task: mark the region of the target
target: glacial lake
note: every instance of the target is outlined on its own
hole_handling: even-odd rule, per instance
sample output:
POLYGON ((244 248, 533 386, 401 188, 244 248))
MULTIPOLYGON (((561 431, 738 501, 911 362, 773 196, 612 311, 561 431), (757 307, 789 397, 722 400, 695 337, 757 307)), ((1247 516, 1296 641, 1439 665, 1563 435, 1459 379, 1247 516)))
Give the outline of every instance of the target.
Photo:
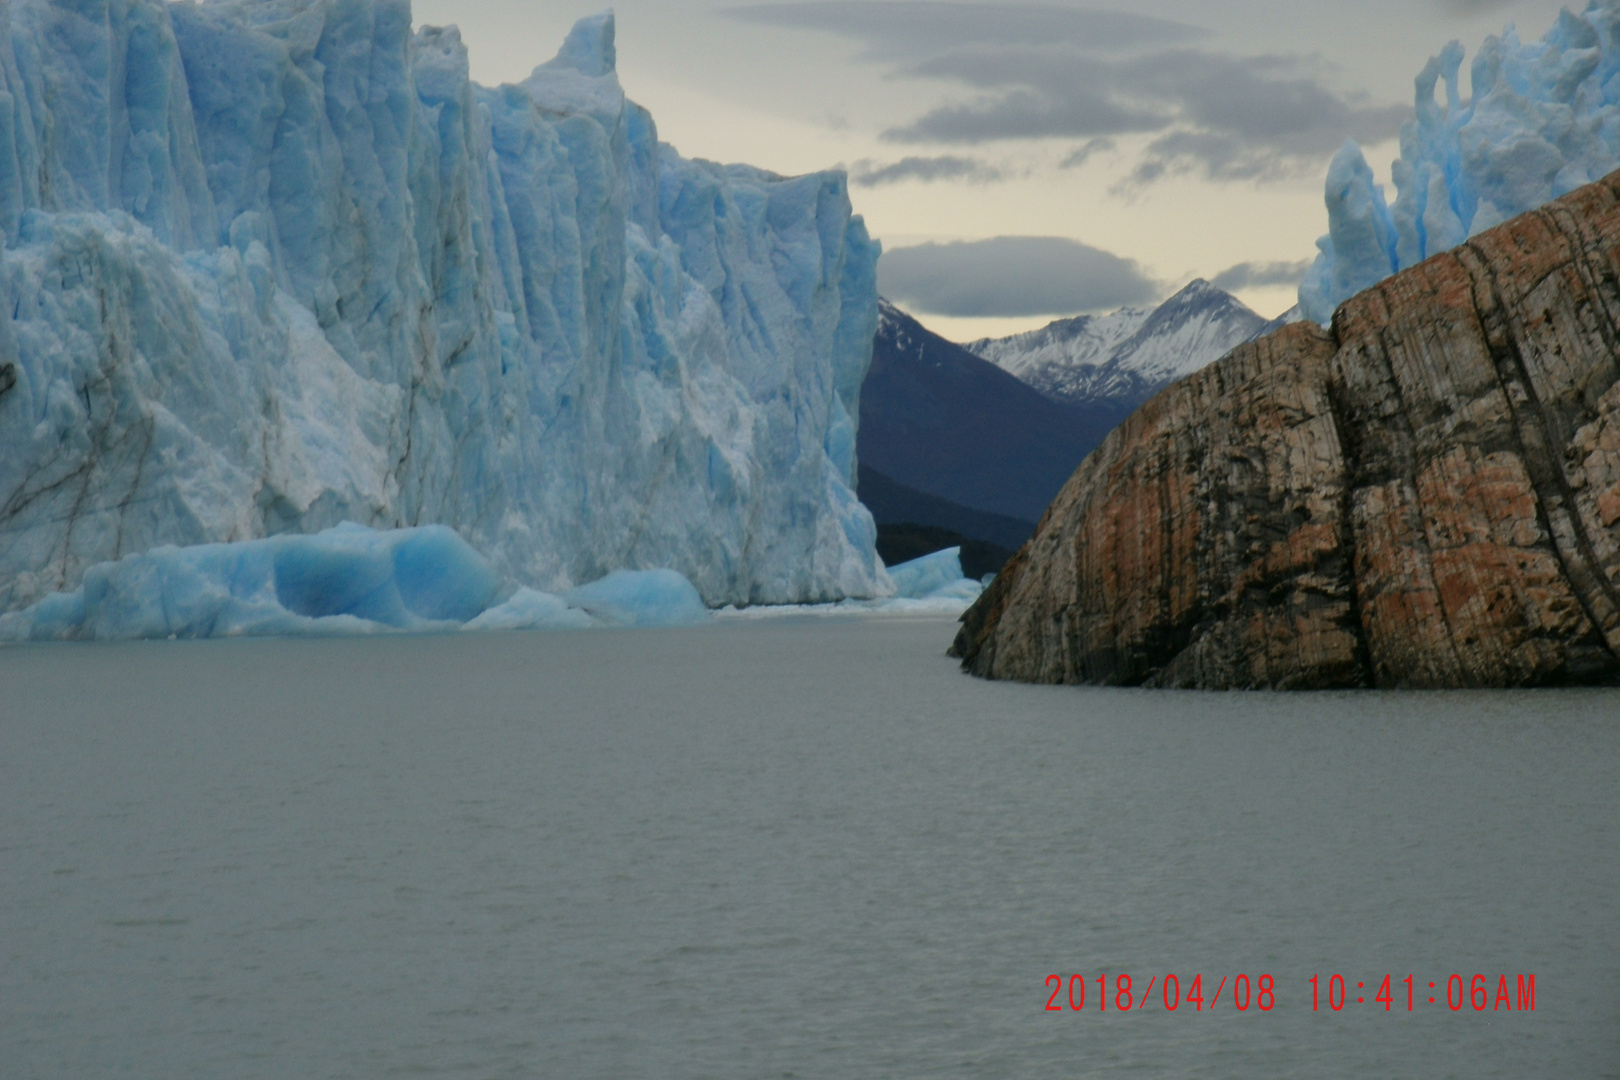
POLYGON ((1020 686, 973 681, 942 655, 956 627, 950 619, 799 618, 681 630, 4 648, 0 653, 0 1070, 5 1079, 446 1077, 651 1078, 1568 1078, 1620 1076, 1620 692, 1201 694, 1020 686), (1534 975, 1535 1011, 1519 1009, 1517 976, 1534 975), (1474 975, 1486 976, 1485 1011, 1471 1000, 1474 975), (1164 1007, 1165 975, 1176 975, 1176 1010, 1164 1007), (1131 976, 1130 1011, 1121 1010, 1118 975, 1131 976), (1394 1008, 1373 999, 1390 973, 1394 1008), (1200 975, 1203 1008, 1183 999, 1200 975), (1513 1009, 1496 1007, 1503 974, 1513 1009))

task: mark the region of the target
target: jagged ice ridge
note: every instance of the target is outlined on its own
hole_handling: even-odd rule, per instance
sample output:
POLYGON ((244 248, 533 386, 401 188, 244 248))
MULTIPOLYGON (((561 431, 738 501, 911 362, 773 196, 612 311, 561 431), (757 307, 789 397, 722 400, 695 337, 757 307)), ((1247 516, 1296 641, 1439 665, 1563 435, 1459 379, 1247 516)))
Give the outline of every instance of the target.
POLYGON ((556 593, 623 569, 673 568, 711 605, 821 601, 891 594, 869 515, 852 494, 858 397, 876 323, 876 245, 852 211, 841 172, 792 177, 680 158, 618 85, 611 14, 580 21, 559 54, 521 85, 475 86, 456 29, 413 28, 409 0, 0 0, 0 290, 12 317, 0 320, 0 612, 79 588, 87 568, 158 548, 318 533, 348 521, 380 529, 444 524, 483 555, 501 581, 556 593))
POLYGON ((1298 291, 1303 316, 1326 325, 1341 302, 1398 271, 1464 242, 1470 237, 1598 179, 1620 164, 1620 0, 1593 0, 1580 16, 1564 9, 1552 30, 1539 42, 1522 43, 1512 27, 1483 43, 1471 66, 1471 100, 1462 101, 1457 81, 1465 50, 1453 40, 1416 77, 1416 113, 1400 130, 1401 155, 1391 168, 1397 196, 1391 207, 1357 144, 1348 140, 1331 162, 1325 186, 1330 232, 1318 241, 1319 254, 1298 291), (1445 102, 1436 101, 1436 89, 1443 80, 1445 102))

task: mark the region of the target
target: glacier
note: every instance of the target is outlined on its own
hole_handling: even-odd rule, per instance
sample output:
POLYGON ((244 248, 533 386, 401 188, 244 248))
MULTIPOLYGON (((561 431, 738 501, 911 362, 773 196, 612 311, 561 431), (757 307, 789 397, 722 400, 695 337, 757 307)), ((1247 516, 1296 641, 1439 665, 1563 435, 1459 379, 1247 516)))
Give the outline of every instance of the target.
POLYGON ((453 530, 441 525, 380 531, 349 523, 313 535, 287 534, 266 539, 177 547, 168 545, 88 568, 78 589, 51 594, 30 607, 0 615, 0 642, 285 636, 342 636, 383 633, 572 628, 689 626, 710 622, 710 612, 693 586, 674 570, 616 571, 600 581, 559 596, 522 588, 500 605, 492 605, 502 588, 496 571, 453 530))
POLYGON ((950 547, 886 568, 897 593, 890 598, 870 600, 851 599, 832 604, 810 605, 786 605, 743 608, 728 607, 713 613, 719 619, 753 621, 810 617, 959 617, 978 599, 994 576, 988 576, 982 581, 964 576, 959 547, 950 547))
POLYGON ((1391 274, 1464 242, 1467 238, 1606 175, 1620 164, 1620 0, 1593 0, 1580 16, 1564 9, 1553 27, 1539 42, 1521 42, 1512 26, 1484 42, 1471 64, 1471 99, 1461 99, 1458 78, 1465 52, 1456 40, 1431 59, 1415 80, 1415 115, 1401 127, 1399 159, 1393 164, 1394 204, 1388 203, 1359 146, 1348 140, 1331 162, 1325 187, 1330 232, 1318 241, 1319 252, 1298 293, 1302 315, 1326 325, 1340 303, 1391 274), (1444 104, 1435 98, 1443 81, 1444 104))
MULTIPOLYGON (((331 533, 346 522, 381 531, 443 526, 476 553, 511 596, 472 618, 509 626, 577 622, 581 609, 557 597, 620 571, 673 570, 707 607, 885 597, 895 590, 875 552, 875 526, 853 493, 858 396, 877 320, 877 254, 837 170, 796 177, 681 158, 618 83, 612 14, 580 20, 558 54, 520 85, 476 86, 455 28, 413 28, 409 0, 0 0, 0 292, 12 315, 0 322, 0 612, 89 602, 90 572, 148 553, 165 566, 268 558, 217 547, 331 533)), ((229 625, 249 626, 255 600, 241 598, 229 625)), ((310 617, 284 605, 253 626, 310 617)), ((180 634, 173 620, 149 627, 157 635, 180 634)))

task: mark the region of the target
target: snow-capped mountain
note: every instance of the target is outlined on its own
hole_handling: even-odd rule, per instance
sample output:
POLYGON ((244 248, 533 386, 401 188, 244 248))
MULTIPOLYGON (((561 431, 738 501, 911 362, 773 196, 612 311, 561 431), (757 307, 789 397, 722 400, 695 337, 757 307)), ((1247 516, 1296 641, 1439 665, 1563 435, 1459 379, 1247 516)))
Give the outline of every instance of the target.
POLYGON ((999 339, 981 339, 963 347, 1002 368, 1053 401, 1070 406, 1103 405, 1130 410, 1169 383, 1197 371, 1270 326, 1269 322, 1226 292, 1198 278, 1155 309, 1123 308, 1106 316, 1084 316, 1060 320, 1038 330, 999 339))
POLYGON ((1006 371, 930 331, 917 320, 887 302, 880 302, 880 320, 870 369, 861 391, 859 462, 898 483, 971 509, 1032 521, 1036 520, 1086 454, 1126 415, 1126 411, 1092 405, 1070 406, 1051 400, 1006 371))
POLYGON ((1253 340, 1267 336, 1287 325, 1304 320, 1304 316, 1301 306, 1297 304, 1264 325, 1249 340, 1253 340))

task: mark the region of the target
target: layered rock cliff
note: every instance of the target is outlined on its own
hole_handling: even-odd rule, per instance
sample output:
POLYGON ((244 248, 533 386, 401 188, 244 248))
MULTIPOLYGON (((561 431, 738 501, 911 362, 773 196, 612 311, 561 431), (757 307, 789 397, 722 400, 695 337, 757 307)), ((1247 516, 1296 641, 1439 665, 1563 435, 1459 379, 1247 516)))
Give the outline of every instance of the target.
POLYGON ((1196 688, 1488 687, 1620 681, 1620 172, 1383 281, 1340 306, 1329 329, 1302 322, 1245 346, 1152 399, 1086 459, 1048 510, 1034 536, 969 613, 952 650, 975 675, 1030 681, 1196 688))

